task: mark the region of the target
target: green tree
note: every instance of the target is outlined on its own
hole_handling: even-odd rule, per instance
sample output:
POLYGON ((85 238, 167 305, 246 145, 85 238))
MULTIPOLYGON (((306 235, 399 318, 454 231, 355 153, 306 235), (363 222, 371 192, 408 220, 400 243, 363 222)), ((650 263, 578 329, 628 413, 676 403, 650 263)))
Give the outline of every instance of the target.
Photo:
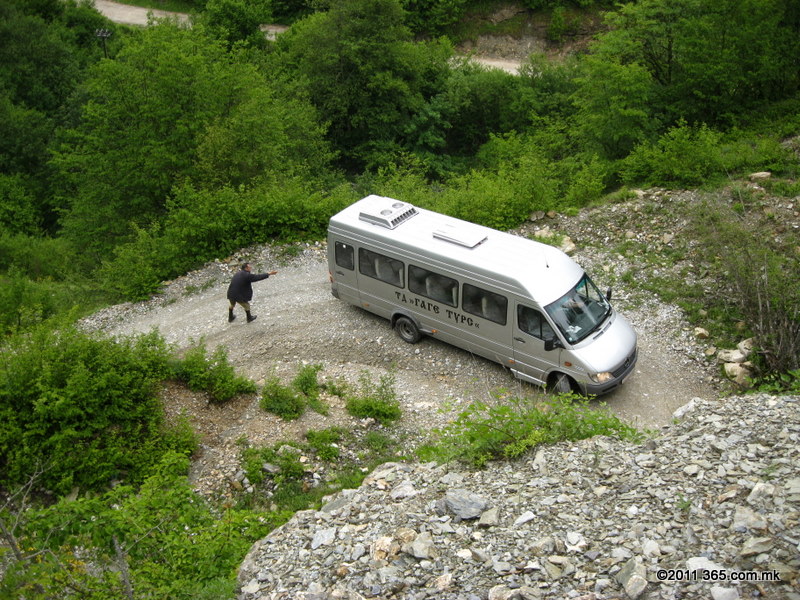
POLYGON ((20 233, 32 235, 38 232, 40 223, 39 216, 34 208, 35 204, 24 184, 20 176, 11 176, 0 174, 0 231, 16 234, 20 233))
POLYGON ((208 0, 202 13, 197 17, 196 22, 205 26, 214 38, 223 40, 230 46, 241 42, 259 48, 266 46, 266 39, 260 28, 261 23, 271 23, 270 0, 208 0))
POLYGON ((643 0, 622 5, 618 11, 609 15, 608 23, 612 30, 603 36, 594 51, 608 61, 612 56, 622 65, 639 65, 647 70, 655 85, 654 114, 664 113, 668 124, 684 117, 688 122, 727 123, 734 116, 763 102, 784 98, 794 93, 798 87, 798 59, 800 55, 796 24, 797 10, 784 0, 643 0))
MULTIPOLYGON (((49 198, 48 144, 58 123, 69 116, 63 109, 84 75, 86 66, 100 58, 93 27, 105 22, 102 16, 86 2, 50 0, 10 0, 0 4, 0 174, 11 176, 27 198, 28 210, 22 212, 21 224, 11 229, 30 231, 27 211, 33 210, 36 223, 51 233, 55 230, 56 210, 49 198)), ((6 204, 0 212, 18 206, 6 204)))
POLYGON ((223 90, 236 84, 224 76, 229 62, 219 44, 174 24, 165 23, 145 29, 129 42, 113 61, 104 61, 93 68, 86 83, 86 98, 81 109, 80 124, 64 134, 54 162, 66 185, 63 194, 71 199, 64 225, 66 234, 84 245, 89 255, 103 252, 127 235, 130 222, 146 222, 162 211, 168 193, 175 181, 189 174, 196 155, 196 140, 213 114, 218 114, 225 95, 223 90))
MULTIPOLYGON (((62 105, 73 89, 79 73, 79 64, 66 29, 50 22, 35 11, 35 6, 20 0, 0 4, 0 88, 8 89, 14 101, 31 109, 52 112, 62 105)), ((59 8, 57 3, 49 2, 41 11, 51 18, 56 18, 59 8)))
POLYGON ((578 86, 572 98, 577 111, 575 115, 575 130, 585 144, 600 151, 605 156, 612 159, 621 158, 628 154, 638 142, 648 138, 657 128, 650 106, 654 92, 650 72, 635 63, 624 64, 593 55, 584 62, 581 76, 576 79, 578 86))
POLYGON ((205 187, 215 188, 271 181, 281 177, 301 176, 311 181, 324 178, 329 172, 333 154, 325 137, 325 129, 318 121, 316 111, 309 101, 292 97, 292 93, 276 80, 272 85, 283 90, 277 91, 269 87, 266 81, 252 73, 240 93, 240 100, 227 113, 220 115, 210 123, 198 141, 195 181, 205 187))
POLYGON ((448 27, 458 22, 464 13, 469 0, 402 0, 402 5, 406 12, 406 24, 414 33, 433 34, 444 33, 448 27))
POLYGON ((222 42, 211 40, 200 31, 185 29, 173 23, 162 23, 143 30, 123 47, 114 60, 103 61, 90 72, 79 124, 63 134, 53 160, 62 178, 64 198, 70 198, 69 210, 63 221, 65 235, 82 245, 87 259, 95 262, 117 244, 132 238, 132 224, 144 227, 164 216, 173 189, 189 180, 205 186, 236 185, 271 174, 323 171, 328 155, 314 113, 307 102, 294 99, 275 79, 271 82, 238 53, 227 51, 222 42))
POLYGON ((436 42, 426 46, 413 43, 410 32, 403 23, 404 13, 398 0, 334 0, 329 11, 312 15, 298 22, 278 42, 286 69, 300 76, 307 86, 309 97, 320 112, 320 119, 330 123, 329 136, 344 159, 344 165, 351 170, 360 170, 364 165, 378 164, 400 149, 405 124, 437 90, 447 73, 447 60, 451 53, 448 45, 436 42))

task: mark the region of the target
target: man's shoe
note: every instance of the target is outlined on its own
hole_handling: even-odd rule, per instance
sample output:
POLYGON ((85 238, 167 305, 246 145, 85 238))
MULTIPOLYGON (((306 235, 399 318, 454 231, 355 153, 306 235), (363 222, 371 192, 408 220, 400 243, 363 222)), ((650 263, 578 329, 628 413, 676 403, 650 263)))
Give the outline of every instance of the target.
POLYGON ((228 319, 229 324, 231 322, 232 322, 236 319, 236 315, 230 313, 228 319))
POLYGON ((258 317, 256 316, 254 316, 248 313, 247 316, 247 322, 249 323, 253 321, 258 317))

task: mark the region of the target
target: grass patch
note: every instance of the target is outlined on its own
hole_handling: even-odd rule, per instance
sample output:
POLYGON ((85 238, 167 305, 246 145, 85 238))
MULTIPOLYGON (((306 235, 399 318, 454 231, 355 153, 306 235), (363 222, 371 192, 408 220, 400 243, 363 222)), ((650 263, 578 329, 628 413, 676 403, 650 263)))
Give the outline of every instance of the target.
POLYGON ((352 415, 359 418, 373 418, 382 425, 386 426, 399 419, 402 413, 394 391, 395 377, 391 374, 381 376, 377 384, 370 379, 367 373, 362 373, 357 393, 346 398, 346 409, 352 415))
POLYGON ((174 367, 176 377, 187 385, 191 389, 197 391, 201 390, 208 392, 211 403, 224 403, 238 395, 257 392, 255 383, 244 377, 238 376, 228 358, 227 350, 222 346, 218 347, 209 355, 202 341, 198 345, 188 350, 183 358, 174 367))
POLYGON ((284 386, 275 374, 267 380, 263 389, 260 404, 262 409, 277 415, 286 420, 293 420, 301 417, 308 407, 323 415, 328 415, 328 407, 320 398, 320 391, 326 387, 318 382, 318 373, 324 367, 319 364, 302 366, 289 386, 284 386))
POLYGON ((300 418, 304 414, 306 407, 305 399, 292 388, 282 384, 277 376, 271 376, 266 381, 262 393, 260 403, 261 408, 266 411, 277 415, 285 420, 292 420, 300 418))
POLYGON ((588 400, 574 394, 565 394, 541 402, 528 398, 511 398, 500 400, 493 404, 474 402, 450 424, 434 431, 434 440, 418 449, 417 454, 421 459, 441 462, 458 461, 482 468, 489 460, 517 458, 541 444, 549 444, 564 441, 574 441, 600 435, 639 442, 644 435, 633 427, 626 424, 603 408, 590 408, 588 400))
POLYGON ((245 441, 240 441, 243 448, 241 459, 242 468, 248 480, 254 487, 254 492, 240 495, 240 503, 251 508, 266 507, 273 511, 293 511, 320 507, 324 497, 343 489, 357 488, 369 472, 379 465, 391 460, 398 460, 396 453, 398 443, 392 436, 376 432, 363 433, 335 427, 322 430, 307 431, 306 442, 279 442, 269 447, 260 448, 248 447, 245 441))

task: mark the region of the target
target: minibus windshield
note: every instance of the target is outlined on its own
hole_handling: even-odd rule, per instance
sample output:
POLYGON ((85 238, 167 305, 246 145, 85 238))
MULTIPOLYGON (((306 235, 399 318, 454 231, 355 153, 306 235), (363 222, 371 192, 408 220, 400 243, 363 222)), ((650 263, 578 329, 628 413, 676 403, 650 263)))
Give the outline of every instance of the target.
POLYGON ((610 304, 587 275, 585 274, 575 287, 555 302, 545 307, 546 311, 569 343, 578 343, 601 325, 611 310, 610 304))

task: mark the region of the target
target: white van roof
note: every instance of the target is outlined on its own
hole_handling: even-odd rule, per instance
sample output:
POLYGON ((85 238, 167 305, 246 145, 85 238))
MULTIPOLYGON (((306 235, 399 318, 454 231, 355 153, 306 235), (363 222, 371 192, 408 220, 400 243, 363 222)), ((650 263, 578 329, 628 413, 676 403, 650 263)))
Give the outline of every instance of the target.
POLYGON ((484 281, 507 291, 531 297, 542 307, 558 299, 578 282, 585 272, 560 249, 525 238, 478 225, 414 206, 391 198, 371 194, 331 217, 329 231, 370 245, 377 250, 394 251, 411 259, 414 254, 424 257, 431 268, 440 268, 444 275, 448 272, 484 281))

